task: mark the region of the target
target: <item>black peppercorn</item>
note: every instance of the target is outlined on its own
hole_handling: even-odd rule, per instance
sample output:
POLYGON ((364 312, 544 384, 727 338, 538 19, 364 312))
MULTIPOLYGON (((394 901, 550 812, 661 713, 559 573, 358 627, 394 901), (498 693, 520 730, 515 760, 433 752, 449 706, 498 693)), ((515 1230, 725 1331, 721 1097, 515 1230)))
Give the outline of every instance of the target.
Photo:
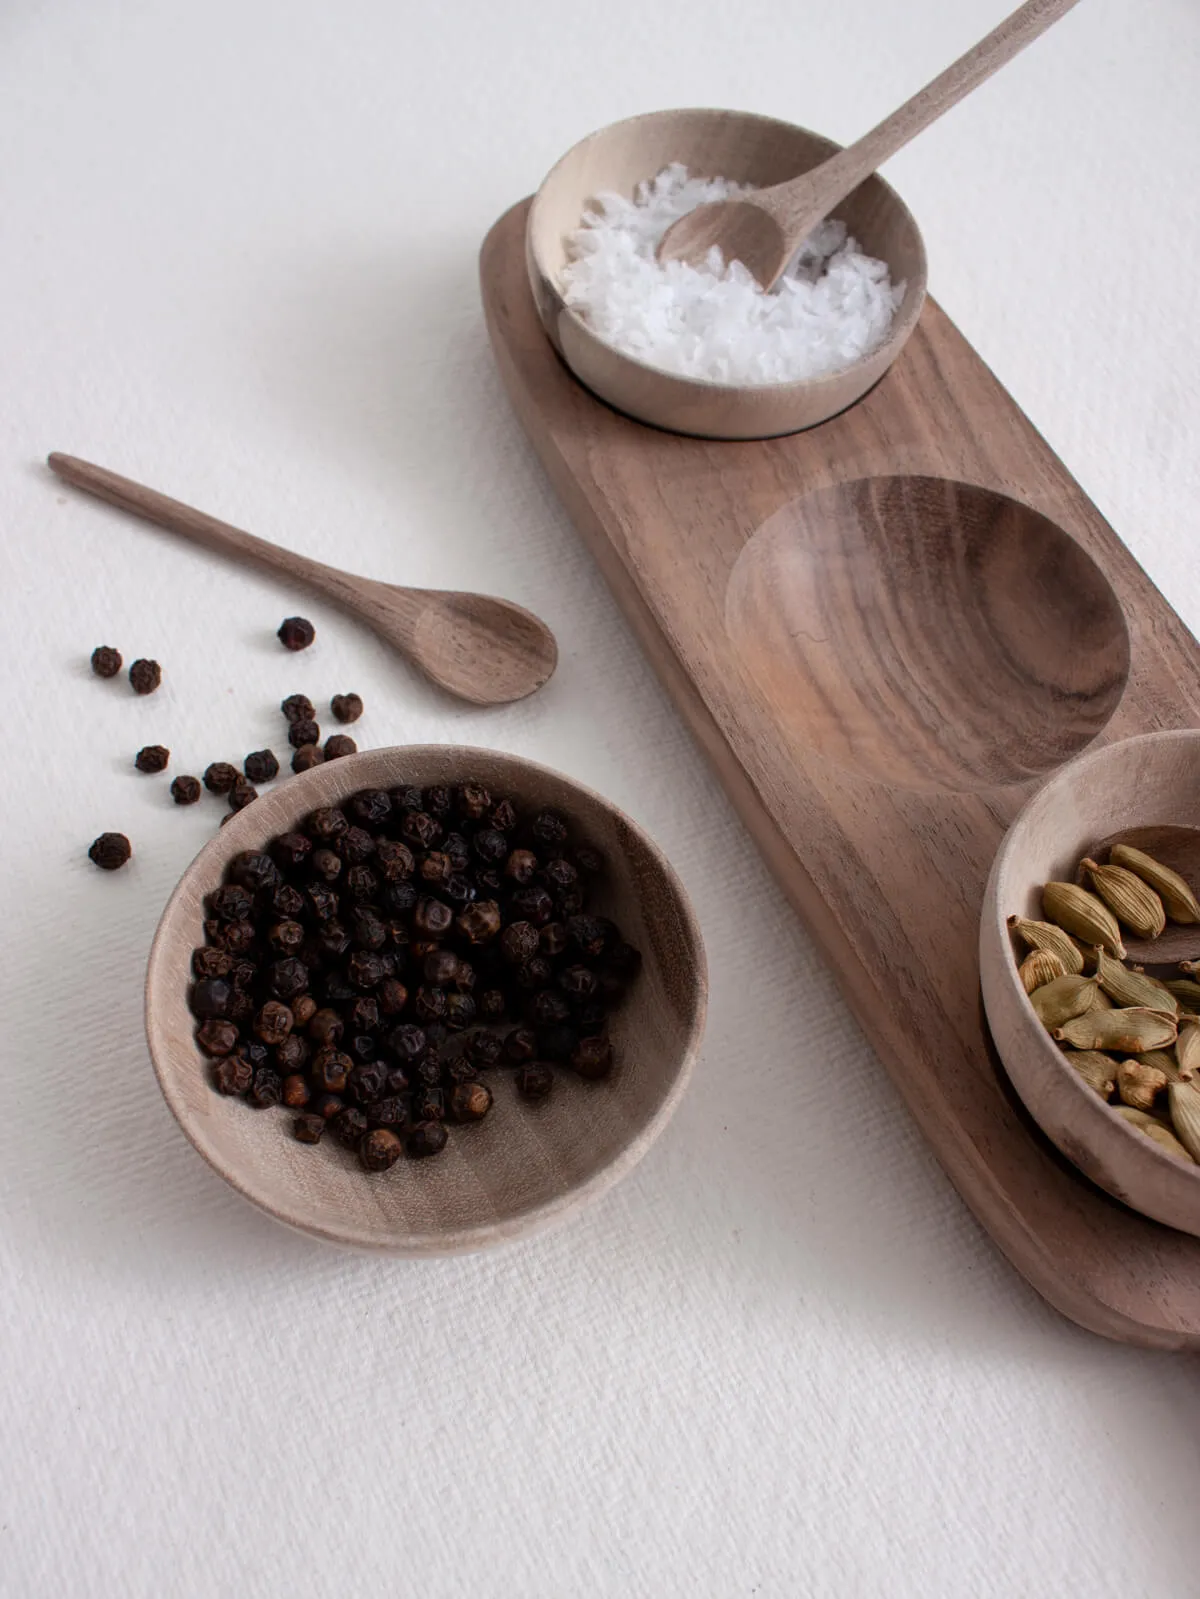
POLYGON ((411 844, 422 850, 432 849, 443 835, 444 830, 440 822, 430 813, 423 811, 407 811, 402 815, 401 830, 404 838, 411 844))
POLYGON ((165 747, 160 745, 152 745, 141 748, 135 757, 134 763, 136 768, 143 773, 155 774, 165 770, 169 762, 170 751, 165 747))
POLYGON ((375 1061, 379 1048, 378 1044, 374 1036, 369 1033, 351 1035, 345 1046, 347 1051, 356 1062, 362 1064, 369 1064, 375 1061))
POLYGON ((334 716, 340 723, 349 724, 359 719, 363 712, 364 706, 361 698, 356 692, 344 695, 338 694, 333 696, 331 700, 331 710, 334 716))
POLYGON ((277 1046, 275 1053, 275 1064, 282 1072, 292 1074, 301 1072, 307 1064, 310 1050, 305 1039, 294 1031, 277 1046))
POLYGON ((318 1050, 311 1064, 310 1075, 314 1086, 318 1091, 342 1094, 354 1064, 348 1056, 330 1046, 326 1046, 318 1050))
POLYGON ((271 1053, 266 1046, 254 1039, 248 1039, 239 1044, 234 1053, 237 1057, 244 1059, 254 1071, 271 1063, 271 1053))
POLYGON ((574 965, 564 968, 558 975, 558 984, 570 999, 583 1003, 593 998, 597 993, 600 985, 596 973, 589 968, 581 965, 574 965))
POLYGON ((532 1101, 544 1100, 550 1093, 554 1085, 554 1070, 548 1063, 534 1061, 519 1067, 515 1079, 518 1092, 526 1099, 532 1101))
POLYGON ((293 1025, 293 1016, 291 1010, 279 1001, 268 1001, 263 1005, 255 1019, 254 1030, 261 1041, 269 1046, 278 1046, 289 1036, 293 1025))
POLYGON ((503 1059, 511 1064, 524 1064, 535 1059, 537 1052, 537 1038, 533 1030, 527 1027, 518 1027, 508 1034, 503 1043, 503 1059))
POLYGON ((454 920, 453 910, 442 901, 432 898, 423 898, 417 903, 413 919, 414 930, 435 941, 448 932, 454 920))
POLYGON ((504 864, 504 873, 507 878, 520 886, 531 884, 538 869, 538 857, 527 849, 516 849, 509 854, 504 864))
POLYGON ((321 921, 316 933, 315 943, 322 959, 337 960, 348 952, 351 946, 350 935, 340 921, 335 918, 329 918, 321 921))
POLYGON ((476 1006, 473 997, 468 993, 453 992, 447 995, 444 1019, 447 1027, 452 1031, 463 1032, 474 1024, 476 1017, 476 1006))
POLYGON ((566 1023, 571 1014, 569 1001, 560 993, 548 987, 532 994, 526 1005, 526 1016, 533 1025, 540 1027, 556 1026, 566 1023))
POLYGON ((333 846, 344 861, 349 865, 361 864, 367 861, 375 854, 376 841, 372 834, 363 827, 356 824, 349 826, 339 837, 333 846))
POLYGON ((228 978, 233 968, 233 957, 226 951, 208 946, 200 946, 193 951, 192 964, 193 973, 198 978, 228 978))
POLYGON ((573 1068, 580 1076, 592 1080, 603 1078, 611 1072, 613 1061, 611 1045, 605 1037, 594 1036, 581 1039, 571 1054, 570 1061, 573 1068))
POLYGON ((462 873, 456 872, 451 874, 439 892, 455 907, 466 907, 476 896, 476 890, 467 876, 462 873))
POLYGON ((423 857, 418 866, 417 873, 419 880, 428 885, 439 886, 445 883, 451 875, 452 870, 449 858, 444 852, 432 851, 423 857))
POLYGON ((154 692, 160 686, 162 674, 159 664, 155 661, 147 659, 139 659, 134 661, 129 669, 129 680, 135 692, 139 695, 147 695, 154 692))
POLYGON ((511 801, 507 799, 503 799, 495 804, 488 819, 490 826, 497 831, 504 833, 511 832, 517 825, 517 812, 511 801))
POLYGON ((313 849, 312 841, 301 832, 289 832, 278 837, 272 842, 271 852, 277 862, 284 868, 294 870, 303 864, 313 849))
POLYGON ((446 1015, 447 996, 443 989, 423 984, 417 988, 414 998, 414 1010, 420 1022, 427 1023, 441 1020, 446 1015))
POLYGON ((329 1005, 342 1005, 352 1001, 357 995, 357 990, 343 978, 335 973, 326 978, 323 985, 323 997, 329 1005))
POLYGON ((542 956, 535 956, 516 971, 515 981, 518 987, 530 994, 545 988, 552 980, 553 972, 548 962, 542 956))
POLYGON ((440 1154, 446 1145, 448 1137, 445 1127, 439 1122, 420 1122, 410 1128, 405 1137, 405 1150, 410 1158, 428 1158, 440 1154))
POLYGON ((243 762, 243 771, 247 779, 252 783, 262 783, 271 781, 278 775, 279 769, 278 759, 270 748, 248 753, 243 762))
POLYGON ((415 868, 414 857, 408 847, 398 840, 380 839, 376 845, 375 868, 388 884, 411 878, 415 868))
POLYGON ((494 901, 486 900, 472 903, 457 917, 455 925, 462 936, 473 946, 485 943, 497 935, 501 929, 501 914, 499 905, 494 901))
POLYGON ((486 865, 498 865, 507 859, 509 852, 508 842, 503 834, 493 829, 485 828, 475 834, 472 845, 475 855, 486 865))
POLYGON ((241 776, 236 767, 227 762, 213 762, 206 768, 203 779, 205 787, 211 792, 219 795, 228 794, 240 780, 241 776))
POLYGON ((522 966, 539 952, 539 932, 530 922, 518 921, 512 923, 504 929, 499 938, 499 947, 504 959, 512 965, 522 966))
POLYGON ((229 794, 228 801, 231 812, 238 812, 257 799, 257 790, 248 782, 242 780, 233 787, 229 794))
POLYGON ((320 727, 314 720, 306 718, 293 721, 288 727, 288 742, 294 750, 313 748, 317 749, 320 762, 325 758, 320 748, 320 727))
POLYGON ((254 1007, 251 995, 239 989, 235 989, 230 1003, 229 1019, 237 1023, 240 1027, 249 1022, 253 1015, 254 1007))
POLYGON ((554 906, 551 897, 545 888, 539 884, 530 884, 519 888, 513 893, 510 903, 511 913, 514 917, 532 922, 536 927, 541 928, 552 921, 554 913, 554 906))
POLYGON ((286 1001, 305 991, 308 985, 308 973, 306 965, 294 956, 275 962, 268 970, 268 985, 274 997, 286 1001))
POLYGON ((408 785, 399 787, 390 791, 393 807, 401 811, 420 811, 424 809, 424 793, 419 787, 408 785))
POLYGON ((353 1001, 348 1010, 345 1017, 347 1028, 351 1034, 369 1033, 378 1028, 380 1021, 380 1009, 376 999, 368 996, 360 996, 353 1001))
MULTIPOLYGON (((410 881, 398 881, 386 884, 382 896, 385 908, 399 916, 404 916, 412 911, 417 902, 417 890, 410 881)), ((449 911, 449 907, 444 907, 452 920, 453 913, 449 911)))
POLYGON ((382 1172, 390 1168, 400 1156, 403 1151, 401 1140, 388 1128, 378 1128, 363 1135, 359 1145, 359 1156, 361 1165, 367 1172, 382 1172))
POLYGON ((314 706, 309 698, 302 694, 294 694, 282 700, 280 708, 282 713, 289 725, 301 721, 311 720, 315 714, 314 706))
POLYGON ((273 892, 281 886, 282 879, 278 867, 268 854, 248 850, 235 858, 230 869, 232 880, 252 893, 273 892))
POLYGON ((315 637, 315 629, 310 621, 301 617, 291 617, 284 620, 277 631, 277 636, 288 651, 297 651, 310 647, 315 637))
POLYGON ((403 1129, 410 1119, 408 1102, 402 1095, 389 1093, 362 1107, 370 1124, 403 1129))
POLYGON ((441 850, 449 859, 452 873, 464 873, 469 866, 471 861, 470 846, 462 834, 457 832, 451 832, 446 834, 441 843, 441 850))
POLYGON ((576 886, 559 892, 555 896, 559 914, 565 918, 569 918, 582 912, 585 904, 585 896, 582 887, 576 886))
POLYGON ((91 654, 91 668, 94 674, 102 678, 110 679, 119 673, 122 665, 122 658, 119 652, 115 648, 107 646, 99 646, 91 654))
POLYGON ((502 1019, 507 1011, 507 1002, 503 991, 496 988, 490 988, 481 992, 478 997, 477 1004, 480 1017, 482 1021, 496 1021, 502 1019))
POLYGON ((306 891, 307 911, 319 922, 333 921, 340 906, 337 894, 326 883, 318 882, 310 885, 306 891))
POLYGON ((391 1096, 401 1096, 407 1094, 411 1086, 409 1076, 402 1067, 393 1067, 387 1072, 386 1085, 386 1095, 391 1096))
POLYGON ((215 1057, 225 1056, 232 1053, 239 1041, 239 1029, 231 1020, 210 1019, 204 1022, 197 1030, 195 1035, 197 1044, 205 1054, 215 1057))
POLYGON ((488 791, 479 784, 468 783, 459 789, 457 796, 457 808, 460 814, 469 820, 476 822, 481 821, 492 807, 492 798, 488 791))
POLYGON ((386 1069, 379 1063, 364 1063, 355 1067, 348 1076, 346 1088, 347 1097, 360 1106, 380 1097, 384 1091, 386 1083, 386 1069))
POLYGON ((271 949, 280 955, 285 956, 298 954, 305 940, 305 930, 299 922, 288 919, 272 924, 267 931, 266 940, 271 949))
POLYGON ((415 1092, 412 1099, 412 1114, 415 1121, 440 1121, 444 1119, 445 1111, 445 1100, 441 1089, 436 1087, 420 1087, 415 1092))
POLYGON ((406 1007, 408 1000, 408 990, 402 982, 395 978, 386 978, 380 985, 377 993, 380 1012, 384 1015, 389 1016, 400 1014, 406 1007))
MULTIPOLYGON (((213 977, 199 980, 193 986, 190 997, 190 1009, 199 1020, 228 1017, 233 993, 233 984, 225 978, 213 977)), ((233 959, 227 956, 231 965, 233 959)))
POLYGON ((558 959, 567 951, 569 940, 565 926, 560 922, 551 922, 541 929, 539 937, 539 953, 548 960, 558 959))
POLYGON ((356 753, 357 746, 354 740, 347 735, 335 734, 326 739, 324 746, 324 755, 327 762, 356 753))
POLYGON ((496 1034, 484 1031, 478 1031, 469 1037, 465 1046, 465 1053, 469 1062, 478 1069, 488 1069, 495 1066, 501 1057, 502 1041, 496 1034))
POLYGON ((128 838, 121 833, 109 832, 98 836, 89 847, 88 856, 95 865, 107 871, 114 871, 124 866, 132 856, 132 849, 128 838))
POLYGON ((561 895, 575 888, 578 881, 578 873, 574 865, 565 858, 559 857, 548 861, 542 871, 543 880, 551 893, 561 895))
POLYGON ((316 1094, 310 1102, 309 1107, 312 1112, 321 1116, 325 1121, 329 1121, 344 1108, 344 1101, 340 1095, 326 1092, 316 1094))
POLYGON ((305 1077, 297 1072, 282 1077, 282 1102, 291 1109, 304 1109, 312 1096, 310 1087, 305 1077))
POLYGON ((346 968, 348 980, 358 989, 369 990, 377 986, 383 979, 385 972, 381 957, 375 952, 359 950, 350 955, 346 968))
POLYGON ((485 1118, 492 1106, 493 1098, 490 1088, 478 1081, 469 1081, 456 1084, 451 1090, 447 1102, 448 1113, 453 1121, 460 1123, 478 1122, 485 1118))
POLYGON ((310 994, 304 994, 290 1002, 296 1027, 306 1027, 317 1012, 317 1004, 310 994))
POLYGON ((431 814, 440 818, 445 818, 451 810, 453 805, 453 793, 446 785, 434 785, 426 790, 425 803, 426 810, 431 814))
POLYGON ((354 1107, 346 1106, 329 1120, 330 1131, 348 1148, 356 1149, 364 1135, 368 1132, 368 1122, 362 1111, 354 1107))
POLYGON ((341 875, 343 864, 342 859, 334 850, 324 847, 315 849, 309 861, 309 867, 313 874, 325 884, 331 884, 341 875))
POLYGON ((295 1138, 302 1143, 314 1145, 320 1142, 325 1129, 325 1119, 319 1114, 303 1114, 295 1118, 293 1122, 293 1133, 295 1138))
POLYGON ((239 883, 225 883, 209 895, 206 901, 207 908, 211 914, 226 922, 243 921, 251 916, 253 909, 253 897, 251 892, 239 883))
POLYGON ((246 1103, 253 1106, 255 1110, 268 1110, 283 1099, 283 1079, 273 1067, 259 1067, 250 1086, 250 1094, 246 1094, 246 1103))
POLYGON ((459 959, 453 952, 443 949, 434 949, 423 959, 422 972, 426 983, 438 987, 445 987, 452 983, 458 971, 459 959))
POLYGON ((592 877, 599 875, 604 869, 605 863, 604 858, 600 851, 590 846, 583 846, 575 851, 575 864, 579 872, 585 876, 592 877))
POLYGON ((319 745, 312 743, 300 745, 295 751, 291 761, 292 771, 297 774, 305 772, 324 762, 324 755, 319 745))
POLYGON ((304 825, 307 833, 316 843, 332 845, 348 830, 349 823, 343 811, 336 807, 325 806, 313 811, 307 818, 304 825))
POLYGON ((404 1065, 414 1064, 425 1056, 428 1048, 428 1040, 425 1031, 419 1026, 409 1023, 403 1023, 392 1030, 388 1037, 388 1046, 399 1062, 404 1065))
POLYGON ((249 1061, 239 1056, 234 1055, 217 1060, 213 1068, 213 1081, 217 1091, 225 1095, 242 1095, 250 1088, 253 1077, 253 1068, 249 1061))

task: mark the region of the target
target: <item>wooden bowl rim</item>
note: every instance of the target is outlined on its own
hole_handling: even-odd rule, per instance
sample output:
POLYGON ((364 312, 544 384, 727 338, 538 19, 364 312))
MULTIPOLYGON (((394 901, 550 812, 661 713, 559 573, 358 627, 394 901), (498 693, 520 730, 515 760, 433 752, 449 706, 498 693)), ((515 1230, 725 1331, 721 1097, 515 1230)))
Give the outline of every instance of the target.
POLYGON ((380 781, 369 774, 401 759, 411 767, 429 758, 496 762, 554 779, 613 816, 637 838, 655 864, 670 895, 692 961, 691 1010, 687 1032, 663 1098, 653 1115, 591 1176, 508 1218, 426 1233, 400 1233, 386 1242, 350 1223, 322 1226, 300 1219, 268 1200, 208 1143, 175 1084, 168 1041, 156 1001, 162 982, 188 980, 187 973, 175 970, 171 955, 175 918, 188 890, 211 870, 214 876, 243 848, 244 816, 270 808, 272 833, 321 802, 331 765, 325 764, 296 775, 240 813, 203 846, 180 877, 161 914, 149 951, 144 988, 144 1021, 151 1060, 160 1091, 187 1140, 208 1165, 245 1199, 294 1230, 329 1243, 392 1256, 428 1257, 474 1251, 540 1230, 563 1213, 600 1197, 633 1169, 665 1129, 688 1086, 705 1028, 708 997, 707 959, 700 927, 688 895, 673 866, 651 836, 620 807, 595 790, 560 770, 509 752, 477 746, 424 744, 389 746, 338 759, 339 776, 362 768, 364 777, 346 792, 380 781))
POLYGON ((880 185, 910 223, 919 264, 915 292, 905 298, 912 300, 903 314, 895 320, 886 341, 845 368, 813 378, 750 385, 722 383, 713 379, 690 377, 648 364, 604 341, 563 299, 559 285, 538 252, 536 222, 542 193, 562 167, 580 150, 621 130, 662 118, 688 115, 732 117, 801 134, 827 147, 830 156, 845 148, 833 140, 799 124, 765 114, 718 107, 689 107, 657 109, 620 119, 593 131, 570 147, 546 173, 533 197, 526 224, 527 250, 541 278, 555 296, 557 314, 568 318, 579 334, 632 369, 661 380, 668 379, 699 394, 733 394, 748 392, 768 398, 802 394, 816 396, 888 354, 887 366, 892 364, 917 326, 928 290, 928 263, 923 234, 910 208, 893 186, 876 171, 863 181, 880 185))
MULTIPOLYGON (((1012 936, 1007 926, 1007 910, 1003 902, 1006 873, 1029 820, 1060 785, 1086 774, 1090 766, 1102 767, 1113 751, 1131 746, 1174 743, 1194 746, 1200 765, 1200 729, 1168 729, 1116 740, 1085 751, 1064 764, 1033 794, 1014 819, 996 855, 984 903, 983 936, 1001 950, 1012 953, 1012 936)), ((1015 960, 1011 958, 1001 963, 1008 982, 1021 1001, 1022 1009, 1035 1033, 1038 1057, 1047 1072, 1063 1084, 1079 1106, 1083 1135, 1094 1112, 1113 1113, 1117 1108, 1102 1101, 1066 1063, 1066 1059, 1041 1024, 1022 985, 1015 960)), ((1140 1152, 1132 1158, 1178 1182, 1200 1182, 1200 1163, 1187 1167, 1115 1114, 1104 1114, 1104 1125, 1120 1127, 1128 1136, 1129 1148, 1140 1152)), ((1200 1236, 1200 1215, 1198 1211, 1196 1233, 1200 1236)), ((1125 1200, 1131 1209, 1139 1209, 1132 1200, 1125 1200)))

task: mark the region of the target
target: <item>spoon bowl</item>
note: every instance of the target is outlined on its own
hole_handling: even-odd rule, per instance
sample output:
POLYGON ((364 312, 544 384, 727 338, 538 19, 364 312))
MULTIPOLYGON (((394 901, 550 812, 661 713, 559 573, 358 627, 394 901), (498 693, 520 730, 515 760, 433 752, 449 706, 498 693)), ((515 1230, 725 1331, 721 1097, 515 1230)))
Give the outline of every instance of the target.
POLYGON ((855 403, 877 383, 902 350, 918 321, 926 292, 927 271, 924 245, 914 217, 889 185, 874 174, 857 186, 836 212, 866 252, 887 262, 893 281, 907 285, 887 338, 880 347, 842 372, 797 382, 749 386, 726 385, 660 371, 605 344, 565 302, 560 286, 568 235, 578 227, 585 209, 600 192, 616 192, 631 200, 638 185, 676 161, 694 174, 768 187, 821 165, 841 147, 815 133, 769 117, 727 110, 696 109, 654 112, 613 124, 583 140, 564 156, 545 179, 530 209, 526 240, 527 263, 536 306, 545 331, 571 371, 592 392, 628 416, 671 431, 719 439, 751 439, 788 434, 821 423, 855 403))

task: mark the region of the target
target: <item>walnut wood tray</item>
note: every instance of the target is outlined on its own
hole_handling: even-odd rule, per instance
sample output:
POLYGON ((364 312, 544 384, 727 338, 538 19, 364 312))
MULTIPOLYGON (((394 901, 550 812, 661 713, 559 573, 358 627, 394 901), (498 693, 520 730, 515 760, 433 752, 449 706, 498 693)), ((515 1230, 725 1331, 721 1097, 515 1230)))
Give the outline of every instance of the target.
POLYGON ((621 416, 591 396, 557 359, 535 315, 523 254, 527 200, 496 222, 481 251, 483 299, 495 355, 515 408, 550 477, 669 692, 838 979, 846 999, 961 1195, 1015 1266, 1056 1307, 1089 1330, 1164 1349, 1200 1345, 1200 1240, 1160 1227, 1110 1200, 1067 1165, 1023 1114, 995 1057, 979 1005, 978 920, 990 863, 1009 822, 1042 778, 1093 740, 1200 723, 1200 653, 1194 640, 1057 458, 934 301, 890 374, 851 410, 807 433, 767 441, 719 443, 662 433, 621 416))

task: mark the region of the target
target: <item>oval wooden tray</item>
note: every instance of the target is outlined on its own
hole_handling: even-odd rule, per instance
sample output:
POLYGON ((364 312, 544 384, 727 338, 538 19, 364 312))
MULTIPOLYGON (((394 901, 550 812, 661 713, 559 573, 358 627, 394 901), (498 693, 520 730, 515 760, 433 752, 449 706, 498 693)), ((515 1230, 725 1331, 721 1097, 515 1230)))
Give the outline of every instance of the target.
POLYGON ((676 704, 838 979, 848 1002, 961 1195, 1010 1260, 1050 1302, 1081 1325, 1116 1339, 1168 1349, 1200 1345, 1200 1241, 1147 1221, 1101 1193, 1058 1156, 1022 1113, 991 1047, 979 1000, 978 923, 989 868, 1002 834, 1039 779, 1091 740, 1200 723, 1200 654, 1195 641, 1027 419, 933 300, 896 366, 858 406, 811 432, 766 441, 719 443, 656 432, 594 400, 560 363, 538 323, 524 267, 525 200, 496 222, 481 251, 482 298, 496 358, 516 411, 558 492, 676 704))

